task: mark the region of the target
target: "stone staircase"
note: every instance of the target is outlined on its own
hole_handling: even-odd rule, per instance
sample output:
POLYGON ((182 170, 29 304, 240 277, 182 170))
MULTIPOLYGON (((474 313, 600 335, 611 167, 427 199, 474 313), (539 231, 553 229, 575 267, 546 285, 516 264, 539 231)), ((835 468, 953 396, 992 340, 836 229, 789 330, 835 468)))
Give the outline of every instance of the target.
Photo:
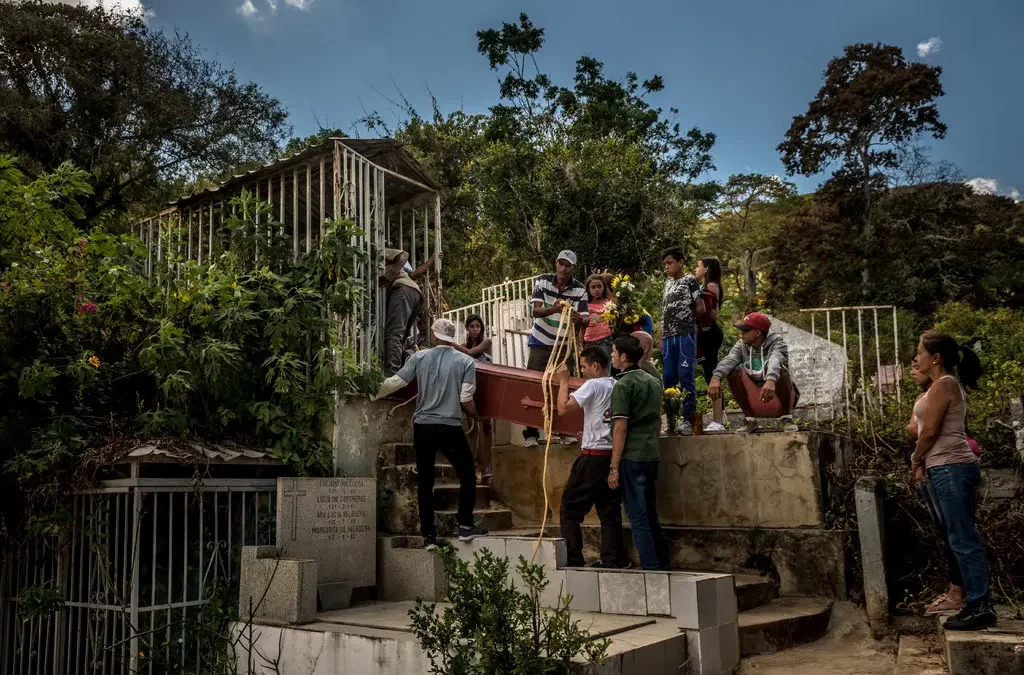
MULTIPOLYGON (((419 535, 419 520, 417 500, 417 472, 415 452, 411 443, 389 443, 381 446, 377 466, 378 488, 378 531, 399 535, 419 535)), ((440 452, 436 457, 434 494, 435 520, 440 537, 451 537, 457 533, 457 512, 459 485, 454 469, 440 452)), ((489 531, 508 530, 514 527, 514 519, 512 511, 494 499, 490 486, 477 485, 474 517, 476 524, 489 531)))

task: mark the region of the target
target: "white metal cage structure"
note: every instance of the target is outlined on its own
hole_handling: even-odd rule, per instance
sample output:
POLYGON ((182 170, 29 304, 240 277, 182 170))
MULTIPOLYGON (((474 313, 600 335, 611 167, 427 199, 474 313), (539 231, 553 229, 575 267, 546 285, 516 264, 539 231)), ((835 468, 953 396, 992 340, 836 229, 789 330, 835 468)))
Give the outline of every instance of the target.
POLYGON ((478 315, 485 323, 488 336, 492 339, 492 358, 494 362, 503 365, 525 368, 528 354, 527 340, 533 324, 531 299, 535 277, 528 277, 509 281, 481 289, 481 302, 447 311, 442 315, 456 323, 459 341, 464 340, 464 323, 469 316, 478 315))
POLYGON ((284 470, 274 459, 246 457, 216 461, 206 469, 214 476, 198 482, 187 474, 195 469, 165 461, 132 461, 127 478, 111 478, 73 497, 68 538, 59 544, 51 538, 37 537, 17 552, 8 552, 0 568, 0 671, 6 675, 68 674, 73 675, 120 675, 210 672, 209 663, 222 649, 200 617, 210 606, 219 611, 231 612, 237 602, 241 546, 274 545, 276 537, 276 476, 284 470), (52 593, 56 608, 28 621, 22 605, 32 603, 40 588, 52 593))
MULTIPOLYGON (((187 261, 213 265, 230 244, 223 226, 233 199, 247 191, 269 207, 274 221, 291 241, 294 259, 313 250, 322 240, 326 221, 351 219, 364 234, 352 240, 370 263, 357 266, 357 277, 364 290, 357 318, 343 328, 343 344, 352 350, 358 364, 369 364, 382 349, 386 290, 376 283, 384 264, 380 252, 384 247, 405 250, 413 267, 441 249, 441 215, 439 187, 402 145, 391 139, 331 138, 319 145, 250 172, 238 175, 217 186, 184 198, 136 224, 135 233, 149 250, 146 266, 147 275, 175 274, 174 267, 187 261)), ((428 310, 437 306, 429 291, 426 298, 428 310)), ((432 282, 429 271, 423 286, 430 290, 432 282)))

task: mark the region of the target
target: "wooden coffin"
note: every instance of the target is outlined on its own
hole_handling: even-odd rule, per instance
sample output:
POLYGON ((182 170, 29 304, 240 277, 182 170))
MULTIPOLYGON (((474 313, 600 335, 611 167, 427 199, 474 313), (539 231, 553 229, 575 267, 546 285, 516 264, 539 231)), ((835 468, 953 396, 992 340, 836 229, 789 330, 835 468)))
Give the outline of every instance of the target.
MULTIPOLYGON (((476 403, 480 416, 491 419, 499 419, 514 423, 543 429, 544 425, 542 410, 543 404, 542 377, 544 373, 482 362, 477 362, 477 390, 476 403)), ((582 433, 583 421, 582 412, 578 411, 565 417, 555 415, 552 430, 553 435, 573 436, 582 433)), ((397 394, 406 399, 416 394, 416 383, 414 382, 397 394)), ((570 378, 569 391, 577 390, 585 381, 579 378, 570 378)), ((553 396, 557 396, 558 384, 556 380, 553 384, 553 396)), ((552 407, 557 405, 552 399, 552 407)))

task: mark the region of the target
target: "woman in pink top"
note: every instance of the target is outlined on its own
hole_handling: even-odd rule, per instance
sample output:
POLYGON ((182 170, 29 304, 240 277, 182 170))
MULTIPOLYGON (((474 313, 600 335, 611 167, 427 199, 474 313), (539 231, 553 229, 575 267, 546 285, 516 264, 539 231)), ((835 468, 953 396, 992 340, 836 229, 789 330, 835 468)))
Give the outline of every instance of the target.
MULTIPOLYGON (((976 521, 975 513, 980 473, 978 459, 967 443, 966 428, 967 401, 964 387, 976 388, 981 372, 980 361, 973 351, 960 345, 951 337, 929 330, 921 336, 914 362, 921 380, 929 388, 914 404, 914 416, 917 421, 917 439, 912 461, 914 482, 926 484, 937 518, 941 520, 941 530, 955 558, 965 594, 963 608, 945 623, 945 630, 976 630, 993 625, 997 620, 989 598, 989 566, 976 521)), ((959 602, 942 603, 939 597, 930 607, 948 604, 959 606, 959 602)), ((950 569, 951 577, 957 573, 950 569)))
POLYGON ((583 335, 584 348, 594 346, 601 348, 606 354, 610 355, 611 345, 613 340, 612 329, 602 316, 606 306, 611 301, 609 288, 602 275, 596 274, 590 276, 587 281, 588 301, 589 314, 590 318, 583 335))

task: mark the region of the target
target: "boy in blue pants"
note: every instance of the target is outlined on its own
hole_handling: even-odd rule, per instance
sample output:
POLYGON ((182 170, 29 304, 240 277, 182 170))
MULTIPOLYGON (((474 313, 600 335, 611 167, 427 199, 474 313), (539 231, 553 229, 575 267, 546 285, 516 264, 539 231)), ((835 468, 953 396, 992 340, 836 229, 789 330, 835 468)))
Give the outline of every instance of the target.
MULTIPOLYGON (((697 315, 705 312, 700 283, 694 275, 684 273, 684 254, 680 247, 672 247, 663 252, 663 270, 668 278, 665 285, 663 298, 662 339, 663 379, 665 390, 678 384, 684 395, 683 418, 674 428, 676 433, 687 436, 692 432, 690 420, 696 409, 696 399, 695 370, 697 362, 697 315)), ((673 430, 674 420, 668 419, 669 429, 673 430)))

